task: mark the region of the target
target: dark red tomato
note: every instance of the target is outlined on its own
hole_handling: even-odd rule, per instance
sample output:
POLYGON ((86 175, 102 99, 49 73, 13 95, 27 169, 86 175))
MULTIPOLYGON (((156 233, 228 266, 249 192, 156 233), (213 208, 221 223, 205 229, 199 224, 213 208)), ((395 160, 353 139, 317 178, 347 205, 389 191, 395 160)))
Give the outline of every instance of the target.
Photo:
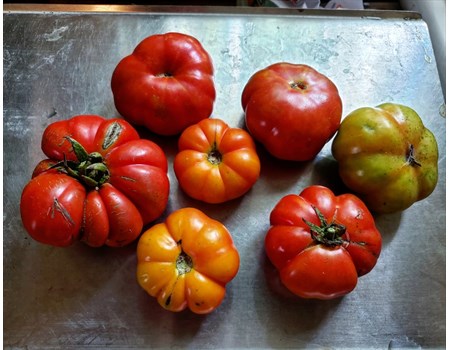
POLYGON ((121 119, 107 119, 93 115, 83 115, 50 124, 43 133, 42 149, 49 158, 42 161, 35 168, 32 179, 23 190, 20 207, 23 224, 29 234, 35 239, 43 243, 58 246, 67 246, 79 239, 94 247, 105 245, 116 247, 128 244, 135 240, 142 231, 143 225, 155 220, 161 215, 167 206, 169 191, 168 169, 167 160, 161 148, 151 141, 140 139, 138 134, 129 123, 121 119))
POLYGON ((179 133, 189 126, 209 117, 212 113, 215 96, 215 89, 213 79, 213 66, 210 56, 197 39, 189 35, 178 33, 167 33, 148 37, 138 44, 132 53, 121 60, 113 72, 111 84, 115 105, 120 114, 129 121, 135 124, 144 126, 153 132, 163 135, 174 135, 179 133))
POLYGON ((352 194, 346 194, 335 196, 328 188, 321 186, 309 186, 298 195, 287 195, 280 200, 271 213, 270 218, 271 226, 265 238, 265 248, 269 259, 277 269, 282 283, 293 293, 304 298, 331 299, 350 293, 356 286, 359 277, 371 271, 375 265, 381 251, 382 239, 371 214, 363 202, 352 194))
POLYGON ((307 65, 284 63, 277 63, 255 73, 248 81, 242 94, 242 105, 245 112, 246 125, 250 133, 257 141, 261 142, 272 155, 283 160, 304 161, 313 159, 336 132, 340 124, 342 113, 342 102, 335 84, 327 77, 307 65))

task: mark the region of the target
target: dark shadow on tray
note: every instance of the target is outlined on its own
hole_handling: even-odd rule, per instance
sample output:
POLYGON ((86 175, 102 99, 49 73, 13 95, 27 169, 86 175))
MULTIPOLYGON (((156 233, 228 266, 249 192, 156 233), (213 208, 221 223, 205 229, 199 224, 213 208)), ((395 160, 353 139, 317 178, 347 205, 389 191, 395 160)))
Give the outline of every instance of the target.
POLYGON ((398 213, 386 214, 373 214, 374 220, 375 218, 376 225, 382 236, 383 240, 383 247, 391 242, 399 228, 402 220, 402 212, 396 212, 398 213))
MULTIPOLYGON (((261 279, 261 294, 264 301, 264 305, 256 305, 255 307, 261 320, 260 323, 264 325, 267 329, 267 334, 273 334, 274 329, 280 329, 274 333, 283 333, 286 337, 286 343, 283 344, 283 339, 272 338, 268 336, 267 341, 275 348, 285 346, 289 346, 288 342, 301 338, 307 345, 309 338, 313 338, 320 326, 330 315, 337 311, 343 298, 338 298, 330 300, 305 299, 297 296, 290 292, 287 288, 283 286, 279 278, 278 272, 268 259, 264 250, 262 250, 259 263, 261 268, 259 275, 255 277, 261 279)), ((298 346, 302 345, 297 342, 298 346)))
MULTIPOLYGON (((169 311, 160 306, 155 297, 150 296, 147 292, 140 288, 137 298, 137 308, 140 314, 136 316, 143 319, 149 329, 156 329, 154 328, 165 330, 156 335, 157 339, 152 339, 152 342, 156 344, 167 344, 168 334, 170 334, 170 339, 175 339, 180 345, 188 343, 192 340, 200 329, 203 322, 205 322, 210 315, 199 315, 192 312, 188 309, 178 312, 169 311)), ((177 344, 172 344, 170 345, 174 346, 177 344)))
POLYGON ((311 168, 311 184, 317 185, 321 185, 329 188, 333 191, 335 195, 339 195, 344 193, 348 193, 350 191, 348 189, 342 181, 339 175, 338 168, 338 164, 336 160, 330 154, 324 153, 319 153, 313 161, 313 164, 311 168))
POLYGON ((166 155, 167 159, 173 159, 178 151, 178 140, 180 135, 169 135, 171 136, 159 135, 152 132, 143 126, 139 126, 133 124, 133 126, 138 132, 141 138, 149 140, 154 142, 162 148, 166 155))
MULTIPOLYGON (((257 152, 261 162, 261 172, 259 181, 264 182, 269 191, 278 191, 282 193, 286 191, 303 179, 306 179, 305 175, 310 171, 312 162, 308 161, 303 162, 282 160, 275 157, 269 153, 261 143, 256 143, 257 152)), ((300 187, 297 192, 300 192, 300 187)))
POLYGON ((166 212, 170 213, 180 208, 191 207, 198 209, 214 219, 225 223, 228 217, 232 216, 235 211, 240 207, 245 196, 251 195, 252 188, 241 197, 221 203, 208 203, 194 199, 187 195, 181 188, 177 182, 172 182, 171 185, 173 188, 166 212))
POLYGON ((223 316, 232 311, 233 297, 233 289, 226 287, 226 294, 221 304, 209 314, 200 315, 193 312, 188 308, 178 312, 172 312, 165 309, 159 305, 156 298, 149 295, 141 287, 137 299, 137 310, 141 310, 139 317, 143 319, 149 328, 156 328, 165 330, 161 334, 157 335, 161 339, 152 339, 154 344, 166 344, 167 334, 170 334, 175 343, 170 346, 179 347, 184 347, 192 341, 201 328, 202 324, 206 322, 213 324, 220 323, 223 316))

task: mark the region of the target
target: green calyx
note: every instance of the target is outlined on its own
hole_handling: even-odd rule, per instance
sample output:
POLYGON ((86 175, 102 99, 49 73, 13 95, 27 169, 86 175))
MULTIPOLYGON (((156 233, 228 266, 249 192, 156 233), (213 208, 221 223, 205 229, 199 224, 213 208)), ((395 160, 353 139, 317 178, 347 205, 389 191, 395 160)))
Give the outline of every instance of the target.
POLYGON ((345 234, 346 230, 345 226, 332 222, 328 223, 322 213, 314 206, 312 206, 320 222, 320 226, 319 226, 304 219, 302 220, 309 226, 312 238, 315 242, 329 246, 336 246, 341 245, 346 241, 341 237, 345 234))
POLYGON ((66 159, 54 165, 52 168, 56 168, 60 171, 65 173, 77 179, 86 186, 95 188, 100 186, 108 180, 110 176, 109 171, 103 160, 103 158, 101 154, 97 152, 93 152, 89 154, 79 142, 69 137, 65 137, 71 144, 74 152, 77 158, 77 161, 71 161, 66 159))

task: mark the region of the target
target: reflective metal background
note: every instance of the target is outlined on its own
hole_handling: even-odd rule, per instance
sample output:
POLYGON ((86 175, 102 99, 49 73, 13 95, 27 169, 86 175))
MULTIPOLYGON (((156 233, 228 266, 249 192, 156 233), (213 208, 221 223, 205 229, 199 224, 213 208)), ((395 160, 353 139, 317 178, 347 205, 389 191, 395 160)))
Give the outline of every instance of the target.
MULTIPOLYGON (((96 348, 300 348, 393 348, 401 346, 445 347, 445 106, 427 27, 417 15, 410 13, 330 12, 234 11, 189 8, 175 11, 145 8, 145 12, 116 12, 110 8, 111 12, 8 11, 4 12, 4 283, 4 343, 5 347, 96 348), (92 249, 80 243, 65 249, 41 245, 29 238, 22 226, 19 211, 20 194, 36 163, 45 156, 40 149, 41 133, 50 122, 88 113, 117 117, 110 88, 111 74, 117 63, 148 35, 178 30, 197 37, 214 60, 217 95, 213 116, 224 119, 232 126, 244 126, 240 95, 247 80, 255 71, 279 61, 309 64, 330 77, 338 86, 344 105, 344 115, 361 106, 370 106, 389 101, 405 104, 415 109, 438 139, 440 154, 438 187, 430 197, 400 214, 377 216, 376 221, 384 239, 381 257, 373 271, 360 279, 355 291, 340 300, 329 301, 299 300, 285 293, 276 281, 274 270, 265 258, 262 241, 269 226, 268 216, 275 203, 284 195, 298 192, 310 184, 328 185, 338 193, 344 191, 328 143, 313 162, 288 163, 275 160, 259 147, 262 164, 261 178, 246 196, 222 205, 207 205, 191 200, 182 193, 170 166, 171 194, 167 213, 184 206, 194 206, 224 223, 232 233, 241 257, 240 272, 228 286, 226 299, 215 312, 207 316, 197 316, 187 311, 177 314, 165 311, 137 285, 135 278, 135 244, 121 249, 92 249)), ((176 137, 164 138, 140 130, 143 136, 158 142, 165 150, 171 165, 176 151, 176 137)))

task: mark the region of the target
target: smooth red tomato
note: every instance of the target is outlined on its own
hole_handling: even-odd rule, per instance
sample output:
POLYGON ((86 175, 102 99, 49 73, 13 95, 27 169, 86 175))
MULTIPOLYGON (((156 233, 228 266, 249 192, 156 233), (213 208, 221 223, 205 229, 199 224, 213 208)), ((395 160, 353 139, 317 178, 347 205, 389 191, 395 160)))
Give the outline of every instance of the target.
POLYGON ((158 303, 164 308, 171 311, 178 312, 188 308, 195 313, 202 314, 210 313, 220 305, 225 296, 226 290, 225 286, 235 277, 238 271, 240 261, 239 254, 233 242, 231 235, 224 225, 194 208, 182 208, 170 214, 164 223, 158 224, 145 231, 139 240, 137 248, 137 280, 141 287, 150 295, 157 298, 158 303))
POLYGON ((149 36, 138 44, 132 53, 121 60, 113 72, 111 84, 115 105, 120 114, 129 121, 135 124, 144 126, 153 132, 163 135, 173 135, 178 134, 187 127, 211 115, 215 98, 215 89, 213 79, 213 66, 210 56, 197 39, 189 35, 178 33, 167 33, 149 36))
POLYGON ((353 194, 346 194, 335 196, 328 188, 321 186, 309 186, 298 195, 287 195, 278 202, 272 211, 270 217, 271 226, 265 238, 265 248, 268 258, 278 270, 281 281, 290 291, 299 296, 305 298, 330 299, 342 296, 352 291, 356 286, 358 277, 365 275, 373 269, 381 252, 382 239, 371 214, 363 202, 353 194))
POLYGON ((42 149, 49 158, 40 162, 33 172, 33 179, 24 187, 20 205, 22 221, 27 232, 36 240, 43 243, 58 246, 67 246, 79 239, 94 247, 105 245, 116 247, 128 244, 135 240, 141 232, 144 225, 158 218, 166 208, 169 192, 168 167, 165 155, 160 147, 151 141, 140 139, 138 134, 129 123, 121 119, 107 119, 93 115, 83 115, 50 124, 44 131, 42 141, 42 149))
POLYGON ((260 174, 260 161, 256 151, 254 143, 251 137, 245 130, 238 128, 230 128, 224 121, 217 119, 206 119, 186 129, 181 135, 178 142, 179 152, 174 159, 174 171, 181 187, 187 194, 193 198, 210 203, 220 203, 240 197, 248 191, 258 179, 260 174))
POLYGON ((340 124, 342 113, 342 102, 335 84, 328 78, 307 65, 284 63, 277 63, 255 73, 248 81, 242 93, 242 106, 245 112, 246 125, 250 133, 257 141, 261 142, 272 155, 283 160, 304 161, 313 159, 336 132, 340 124))

